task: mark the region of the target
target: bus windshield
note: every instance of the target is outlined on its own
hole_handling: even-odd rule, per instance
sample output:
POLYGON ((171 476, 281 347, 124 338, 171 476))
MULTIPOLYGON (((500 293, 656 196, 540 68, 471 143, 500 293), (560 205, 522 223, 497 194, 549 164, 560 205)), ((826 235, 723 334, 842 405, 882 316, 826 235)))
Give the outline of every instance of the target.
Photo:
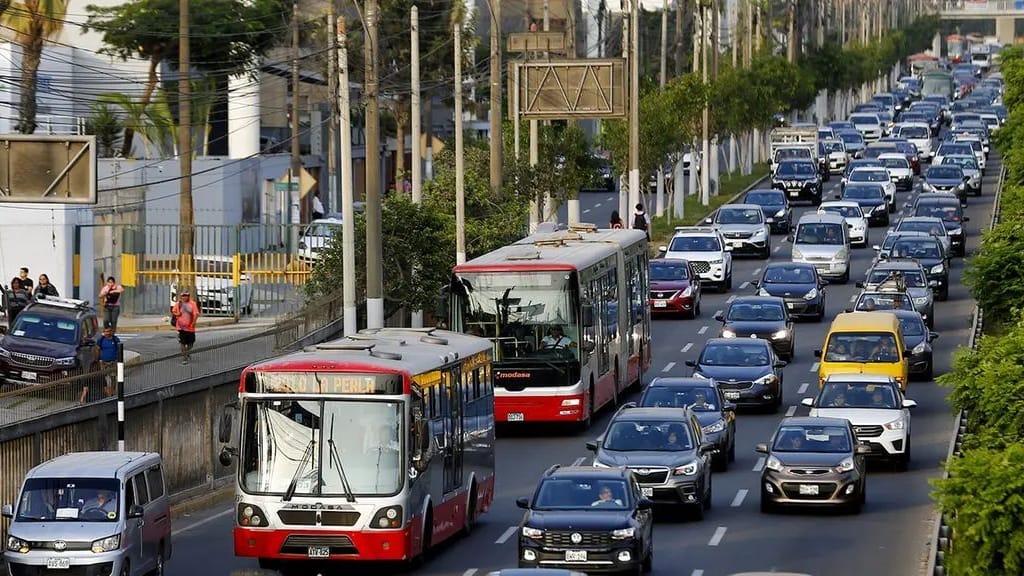
POLYGON ((326 400, 282 398, 246 399, 243 415, 242 458, 240 465, 240 486, 246 493, 281 496, 288 501, 292 496, 347 497, 393 495, 399 492, 403 484, 402 435, 402 403, 393 401, 336 399, 326 400))
POLYGON ((468 273, 460 274, 459 281, 463 289, 456 296, 456 311, 461 317, 463 331, 477 336, 490 338, 500 343, 497 361, 518 358, 538 357, 547 360, 572 360, 578 357, 580 335, 577 315, 579 296, 573 280, 574 274, 567 272, 526 272, 504 271, 502 272, 468 273))

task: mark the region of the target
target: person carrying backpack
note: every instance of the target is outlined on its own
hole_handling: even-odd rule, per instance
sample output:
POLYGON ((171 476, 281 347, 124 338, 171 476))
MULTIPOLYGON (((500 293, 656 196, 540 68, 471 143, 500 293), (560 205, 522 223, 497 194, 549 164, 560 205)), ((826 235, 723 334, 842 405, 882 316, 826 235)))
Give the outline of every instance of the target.
POLYGON ((648 241, 650 241, 650 219, 646 212, 642 203, 638 203, 635 208, 632 228, 635 229, 644 231, 647 236, 648 241))

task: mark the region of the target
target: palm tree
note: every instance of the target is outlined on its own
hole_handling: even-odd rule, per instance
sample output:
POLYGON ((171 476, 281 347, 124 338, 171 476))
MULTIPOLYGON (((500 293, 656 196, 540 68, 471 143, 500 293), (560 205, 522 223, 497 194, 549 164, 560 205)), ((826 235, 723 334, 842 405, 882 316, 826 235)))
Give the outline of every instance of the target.
POLYGON ((25 134, 33 134, 36 128, 37 94, 37 75, 45 42, 58 34, 62 29, 68 6, 68 0, 24 0, 11 3, 0 17, 0 22, 15 33, 15 42, 21 46, 23 52, 21 69, 19 119, 17 130, 25 134))

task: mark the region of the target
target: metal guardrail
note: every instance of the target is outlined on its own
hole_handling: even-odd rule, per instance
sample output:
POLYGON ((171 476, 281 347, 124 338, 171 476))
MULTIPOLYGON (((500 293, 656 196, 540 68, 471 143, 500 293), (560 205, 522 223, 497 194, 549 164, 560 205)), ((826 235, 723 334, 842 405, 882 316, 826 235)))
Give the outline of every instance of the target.
MULTIPOLYGON (((928 560, 925 576, 945 576, 945 554, 950 550, 953 539, 952 527, 947 520, 947 514, 937 508, 933 522, 933 534, 929 541, 932 547, 928 560)), ((962 456, 962 448, 964 437, 968 430, 968 412, 962 409, 957 415, 955 421, 956 427, 950 442, 946 460, 947 463, 953 459, 962 456)), ((1007 171, 1004 165, 1000 173, 989 230, 993 228, 1000 222, 1001 208, 1001 197, 1007 171)), ((973 315, 972 328, 969 345, 972 349, 976 348, 984 329, 984 318, 983 311, 976 307, 973 315)), ((949 478, 948 467, 944 466, 942 478, 949 478)))

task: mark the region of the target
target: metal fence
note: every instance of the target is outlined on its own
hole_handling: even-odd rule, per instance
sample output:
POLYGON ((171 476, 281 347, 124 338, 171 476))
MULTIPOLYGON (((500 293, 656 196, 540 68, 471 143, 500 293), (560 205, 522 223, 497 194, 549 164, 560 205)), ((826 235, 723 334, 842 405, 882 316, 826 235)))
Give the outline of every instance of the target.
POLYGON ((126 315, 166 315, 176 296, 178 282, 183 280, 194 288, 193 299, 199 303, 204 314, 220 316, 275 316, 297 310, 304 304, 296 288, 305 284, 321 251, 331 243, 333 230, 318 226, 284 224, 197 225, 193 227, 193 257, 187 261, 181 255, 181 226, 174 224, 100 224, 89 227, 95 248, 92 264, 96 279, 115 275, 125 287, 123 310, 126 315), (299 243, 290 246, 290 234, 297 228, 299 243))

